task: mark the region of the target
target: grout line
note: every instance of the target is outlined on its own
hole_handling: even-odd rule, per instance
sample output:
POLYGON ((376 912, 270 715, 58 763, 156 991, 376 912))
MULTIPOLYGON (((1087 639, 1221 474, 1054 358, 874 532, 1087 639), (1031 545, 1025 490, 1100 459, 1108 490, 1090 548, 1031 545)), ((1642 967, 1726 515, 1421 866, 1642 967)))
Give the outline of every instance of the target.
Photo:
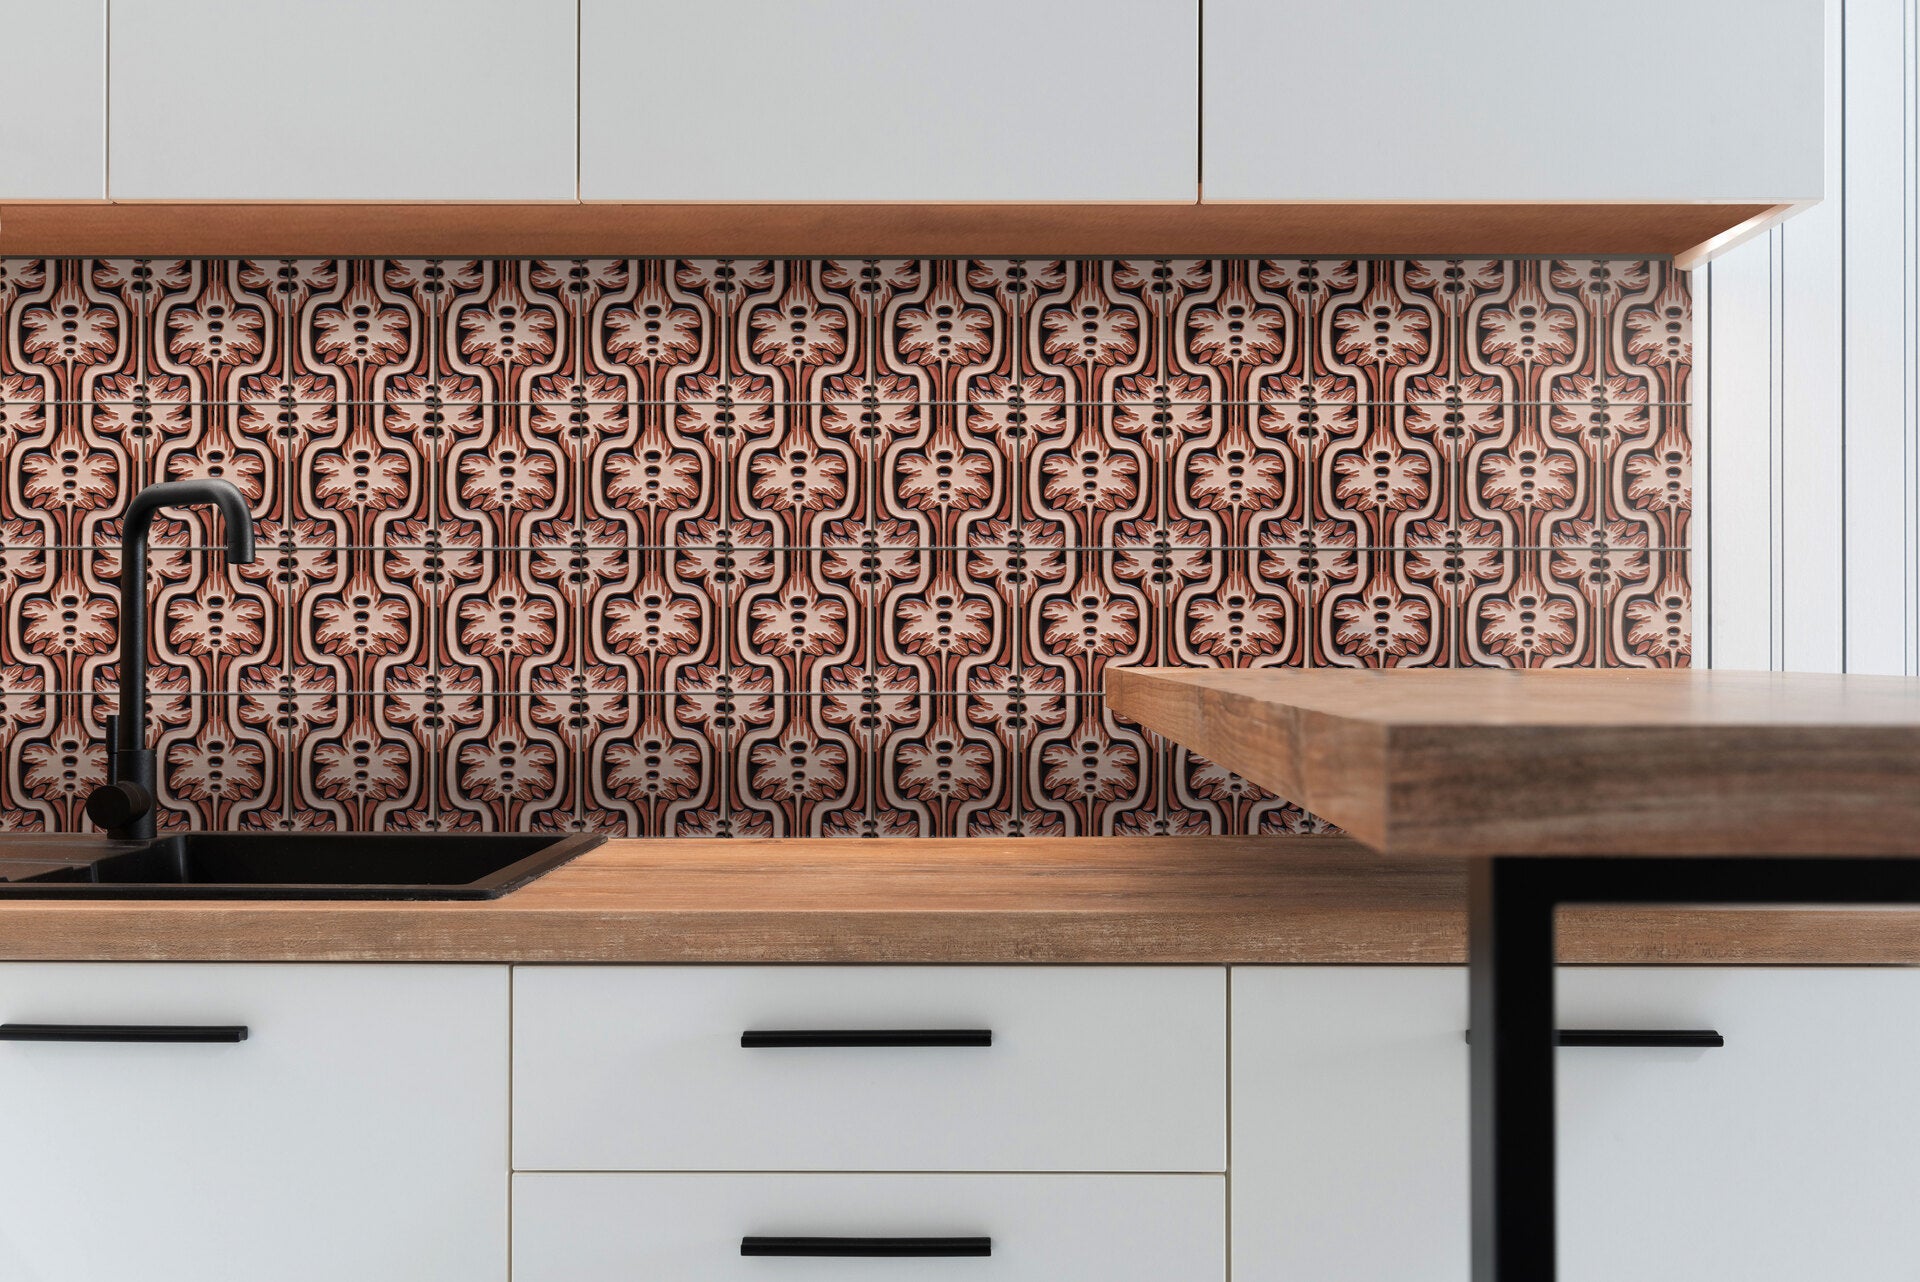
MULTIPOLYGON (((362 544, 264 544, 260 563, 279 553, 394 552, 438 552, 447 556, 459 554, 549 554, 557 559, 622 553, 728 551, 740 556, 841 553, 850 559, 918 553, 997 552, 1097 554, 1117 556, 1184 556, 1216 553, 1306 551, 1330 554, 1398 552, 1576 552, 1596 547, 1594 539, 1548 544, 1478 543, 1452 542, 1376 544, 1313 543, 1280 541, 1251 544, 1169 543, 1164 550, 1152 543, 1127 545, 989 541, 969 544, 883 543, 868 547, 862 543, 785 545, 725 544, 588 544, 558 543, 550 545, 424 543, 362 544)), ((119 544, 0 544, 0 553, 106 553, 119 551, 119 544)), ((1693 544, 1601 542, 1597 545, 1609 552, 1688 552, 1693 544)), ((224 553, 225 545, 155 545, 154 553, 224 553)))
MULTIPOLYGON (((285 690, 277 688, 258 691, 151 691, 152 700, 254 700, 265 705, 285 700, 377 698, 405 701, 431 700, 441 702, 496 699, 548 699, 560 703, 604 701, 628 702, 646 699, 727 699, 744 703, 759 699, 841 699, 853 704, 868 699, 859 689, 843 691, 807 690, 782 691, 737 689, 724 693, 708 690, 635 690, 574 692, 569 688, 551 691, 383 690, 368 689, 312 690, 285 690)), ((972 699, 985 701, 1016 698, 1004 690, 929 689, 883 691, 874 698, 884 700, 972 699)), ((23 698, 88 698, 104 702, 117 697, 114 690, 6 690, 0 694, 23 698)), ((1062 690, 1041 692, 1030 689, 1016 697, 1037 703, 1052 699, 1105 699, 1105 690, 1062 690)), ((1182 664, 1195 671, 1253 670, 1217 665, 1182 664)), ((1354 671, 1380 670, 1376 664, 1339 665, 1354 671)), ((1060 661, 1058 656, 1042 656, 1033 667, 1060 661)), ((1481 670, 1496 671, 1512 665, 1480 665, 1481 670)))
MULTIPOLYGON (((308 400, 254 399, 196 399, 168 401, 146 398, 52 398, 33 403, 41 407, 140 407, 164 412, 224 408, 269 410, 373 407, 392 409, 433 408, 448 411, 530 408, 572 409, 576 403, 570 398, 543 400, 488 399, 475 401, 341 398, 308 400)), ((1225 398, 1146 400, 1072 399, 1046 403, 1020 402, 1025 408, 1060 411, 1157 408, 1176 409, 1240 407, 1291 409, 1310 404, 1299 399, 1225 398)), ((734 406, 745 411, 762 410, 900 408, 1003 408, 1015 402, 993 398, 931 398, 911 400, 773 400, 765 402, 734 401, 734 406)), ((1499 409, 1579 407, 1587 402, 1521 399, 1429 400, 1364 400, 1311 403, 1332 413, 1383 408, 1404 409, 1499 409)), ((581 399, 579 406, 590 409, 701 408, 716 406, 723 402, 696 398, 581 399)), ((1692 402, 1653 400, 1631 403, 1634 409, 1686 409, 1692 402)))

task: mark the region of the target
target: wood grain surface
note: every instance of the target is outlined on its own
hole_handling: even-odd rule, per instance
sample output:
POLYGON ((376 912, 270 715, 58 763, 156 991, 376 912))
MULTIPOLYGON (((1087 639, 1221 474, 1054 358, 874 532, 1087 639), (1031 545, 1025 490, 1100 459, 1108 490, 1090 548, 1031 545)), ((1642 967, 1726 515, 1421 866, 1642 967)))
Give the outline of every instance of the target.
MULTIPOLYGON (((517 892, 489 903, 0 902, 0 960, 103 960, 836 963, 1142 963, 1461 964, 1465 958, 1465 873, 1453 860, 1387 860, 1342 837, 1030 839, 1014 840, 621 840, 608 843, 517 892)), ((1920 964, 1920 911, 1593 909, 1562 914, 1562 959, 1574 963, 1920 964)))
POLYGON ((1038 204, 816 203, 472 203, 16 202, 0 206, 0 253, 10 257, 107 256, 748 256, 1297 256, 1366 254, 1400 256, 1622 255, 1678 258, 1685 266, 1784 215, 1788 207, 1765 204, 1073 203, 1038 204))
POLYGON ((1892 677, 1698 671, 1321 670, 1108 669, 1106 688, 1111 709, 1329 819, 1377 850, 1403 856, 1602 854, 1720 854, 1879 855, 1920 853, 1920 680, 1892 677))

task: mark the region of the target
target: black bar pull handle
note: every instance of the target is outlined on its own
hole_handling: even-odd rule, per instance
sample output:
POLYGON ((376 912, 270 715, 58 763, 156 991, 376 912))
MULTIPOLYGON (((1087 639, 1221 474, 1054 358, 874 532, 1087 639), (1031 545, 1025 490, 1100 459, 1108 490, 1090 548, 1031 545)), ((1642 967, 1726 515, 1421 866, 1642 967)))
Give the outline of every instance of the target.
POLYGON ((987 1237, 829 1237, 747 1236, 742 1238, 740 1252, 744 1256, 900 1258, 963 1257, 986 1257, 992 1255, 992 1239, 987 1237))
MULTIPOLYGON (((1725 1038, 1716 1030, 1563 1029, 1556 1033, 1556 1044, 1561 1047, 1687 1048, 1719 1048, 1725 1045, 1725 1038)), ((1465 1038, 1470 1044, 1472 1035, 1469 1029, 1465 1038)))
POLYGON ((750 1030, 742 1033, 740 1043, 743 1048, 849 1048, 938 1047, 990 1047, 994 1039, 991 1029, 813 1030, 750 1030))
POLYGON ((170 1043, 238 1043, 247 1040, 249 1031, 245 1025, 168 1025, 164 1026, 0 1023, 0 1041, 33 1042, 170 1043))

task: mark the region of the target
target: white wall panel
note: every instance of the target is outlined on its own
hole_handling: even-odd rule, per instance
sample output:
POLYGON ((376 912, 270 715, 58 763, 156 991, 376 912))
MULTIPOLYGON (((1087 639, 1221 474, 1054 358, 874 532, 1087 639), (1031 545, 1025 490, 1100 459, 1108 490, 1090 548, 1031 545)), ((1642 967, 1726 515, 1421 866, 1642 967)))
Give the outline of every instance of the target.
POLYGON ((1703 581, 1708 604, 1697 654, 1711 666, 1920 674, 1920 449, 1916 449, 1920 353, 1915 352, 1920 253, 1915 227, 1916 0, 1828 0, 1828 199, 1712 264, 1701 283, 1707 364, 1698 426, 1707 463, 1703 581))
POLYGON ((1774 539, 1780 525, 1775 477, 1778 429, 1776 406, 1777 364, 1774 359, 1776 231, 1728 252, 1707 270, 1709 331, 1707 397, 1698 421, 1707 468, 1709 644, 1696 646, 1696 654, 1713 667, 1764 668, 1773 667, 1778 647, 1774 539))
POLYGON ((1913 300, 1915 281, 1910 114, 1913 69, 1910 6, 1901 0, 1850 0, 1846 9, 1845 199, 1847 204, 1844 291, 1847 324, 1845 358, 1845 618, 1848 670, 1873 673, 1912 672, 1915 545, 1911 496, 1915 432, 1913 300))
POLYGON ((1841 95, 1843 87, 1840 0, 1829 0, 1825 201, 1780 227, 1781 343, 1780 349, 1781 474, 1788 482, 1781 487, 1780 576, 1783 600, 1790 606, 1781 620, 1781 665, 1799 671, 1838 672, 1843 667, 1844 493, 1842 478, 1844 330, 1843 247, 1845 209, 1841 95))

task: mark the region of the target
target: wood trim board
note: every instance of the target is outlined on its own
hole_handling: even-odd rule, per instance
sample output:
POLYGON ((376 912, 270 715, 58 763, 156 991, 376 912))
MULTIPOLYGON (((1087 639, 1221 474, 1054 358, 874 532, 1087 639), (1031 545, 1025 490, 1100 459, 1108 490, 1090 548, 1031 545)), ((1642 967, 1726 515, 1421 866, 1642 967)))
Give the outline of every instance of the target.
POLYGON ((1121 203, 1049 204, 807 203, 103 202, 11 202, 0 206, 0 255, 11 257, 266 256, 688 256, 797 257, 824 256, 1607 256, 1670 257, 1692 267, 1732 235, 1752 235, 1794 207, 1767 203, 1121 203))

